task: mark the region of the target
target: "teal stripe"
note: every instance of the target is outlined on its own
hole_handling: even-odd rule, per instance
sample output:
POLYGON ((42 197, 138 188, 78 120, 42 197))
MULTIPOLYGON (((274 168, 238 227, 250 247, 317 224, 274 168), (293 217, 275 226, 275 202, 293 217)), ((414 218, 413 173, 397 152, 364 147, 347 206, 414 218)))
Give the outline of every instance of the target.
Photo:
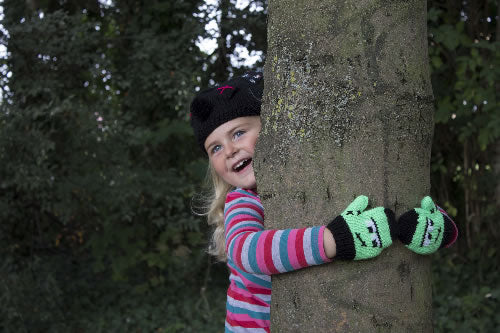
MULTIPOLYGON (((229 258, 229 260, 232 260, 232 257, 234 253, 235 249, 234 248, 236 243, 237 242, 233 240, 228 250, 228 253, 227 254, 229 258)), ((226 236, 226 242, 228 238, 226 236)))
POLYGON ((320 264, 324 262, 320 254, 318 238, 319 238, 319 234, 321 227, 313 227, 311 231, 311 244, 313 257, 315 261, 316 264, 320 264))
POLYGON ((262 208, 262 205, 260 205, 258 200, 257 198, 253 199, 249 199, 248 197, 240 197, 242 198, 233 199, 232 201, 228 202, 225 203, 224 210, 227 211, 227 209, 228 209, 237 204, 245 203, 249 203, 254 205, 260 208, 262 208))
POLYGON ((268 312, 257 312, 247 309, 231 305, 228 301, 226 306, 227 310, 227 311, 236 314, 246 314, 250 316, 251 318, 263 320, 270 320, 270 313, 268 312))
POLYGON ((259 274, 263 274, 259 268, 257 262, 256 254, 257 244, 258 241, 263 232, 261 231, 260 231, 255 233, 252 239, 248 250, 249 252, 247 255, 250 266, 255 273, 259 274))
MULTIPOLYGON (((233 269, 237 270, 239 274, 253 283, 260 286, 264 288, 271 289, 271 281, 269 281, 259 278, 257 275, 250 273, 244 271, 235 265, 234 262, 228 262, 228 263, 233 269)), ((243 288, 246 289, 246 287, 243 288)))
POLYGON ((235 199, 230 202, 231 203, 227 203, 226 202, 224 211, 226 211, 235 205, 243 203, 249 202, 249 200, 245 200, 245 198, 238 198, 240 199, 235 199))
MULTIPOLYGON (((237 232, 242 228, 247 227, 245 226, 250 226, 259 230, 263 230, 264 228, 259 225, 244 223, 240 223, 242 224, 239 224, 230 229, 230 232, 226 235, 226 239, 229 239, 233 233, 237 232)), ((257 232, 255 231, 244 231, 247 232, 257 232)))
POLYGON ((247 287, 242 283, 243 282, 237 281, 235 279, 234 283, 235 281, 236 286, 240 289, 248 291, 247 287))
POLYGON ((238 198, 240 199, 235 199, 228 203, 227 201, 225 204, 224 209, 224 213, 225 213, 231 208, 236 205, 244 203, 247 203, 251 201, 247 200, 245 199, 247 198, 238 198))
POLYGON ((227 225, 227 222, 232 220, 235 216, 242 214, 248 215, 253 217, 257 219, 258 221, 262 221, 262 217, 260 215, 253 213, 250 211, 247 211, 243 212, 239 212, 231 213, 231 215, 226 216, 225 221, 227 225))
MULTIPOLYGON (((252 282, 257 284, 260 287, 264 289, 271 289, 271 282, 260 279, 253 276, 247 275, 252 273, 246 273, 245 277, 252 282)), ((238 288, 244 290, 248 291, 247 287, 241 282, 236 280, 234 280, 234 282, 238 288)))
POLYGON ((288 271, 292 271, 294 270, 289 261, 288 256, 287 241, 291 230, 287 228, 282 234, 279 243, 279 248, 280 258, 283 265, 287 272, 288 271))

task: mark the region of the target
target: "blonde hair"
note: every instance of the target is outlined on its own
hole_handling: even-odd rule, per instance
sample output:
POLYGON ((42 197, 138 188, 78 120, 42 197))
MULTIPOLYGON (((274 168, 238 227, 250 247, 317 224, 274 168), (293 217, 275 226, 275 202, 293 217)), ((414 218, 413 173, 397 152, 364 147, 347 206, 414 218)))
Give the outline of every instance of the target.
POLYGON ((225 247, 224 211, 226 196, 234 187, 223 180, 214 170, 210 163, 209 163, 207 175, 211 187, 210 194, 205 199, 205 212, 201 215, 206 215, 208 224, 214 229, 208 249, 208 253, 216 257, 218 261, 227 262, 227 255, 225 247))

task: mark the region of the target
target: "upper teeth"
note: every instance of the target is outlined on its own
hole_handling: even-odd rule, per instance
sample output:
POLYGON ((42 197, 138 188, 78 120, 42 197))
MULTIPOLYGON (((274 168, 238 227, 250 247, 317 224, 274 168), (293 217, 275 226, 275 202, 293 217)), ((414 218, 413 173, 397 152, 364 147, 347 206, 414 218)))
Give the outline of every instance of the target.
POLYGON ((245 159, 241 161, 236 165, 235 165, 233 169, 236 169, 240 167, 244 164, 245 161, 246 163, 246 159, 245 159))

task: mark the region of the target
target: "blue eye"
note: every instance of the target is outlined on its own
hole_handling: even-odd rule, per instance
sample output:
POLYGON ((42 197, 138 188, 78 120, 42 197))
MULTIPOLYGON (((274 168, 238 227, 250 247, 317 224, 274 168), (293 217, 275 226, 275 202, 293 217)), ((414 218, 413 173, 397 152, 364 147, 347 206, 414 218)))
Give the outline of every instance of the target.
POLYGON ((220 145, 216 145, 211 149, 211 153, 213 154, 216 153, 222 149, 222 146, 220 145))
POLYGON ((241 137, 245 132, 241 130, 239 130, 235 132, 233 136, 235 138, 241 137))

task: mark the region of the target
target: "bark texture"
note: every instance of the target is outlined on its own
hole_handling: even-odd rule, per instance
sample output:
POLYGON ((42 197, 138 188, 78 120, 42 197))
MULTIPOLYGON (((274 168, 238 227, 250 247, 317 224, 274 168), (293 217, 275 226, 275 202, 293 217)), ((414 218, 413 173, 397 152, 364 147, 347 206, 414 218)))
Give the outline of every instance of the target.
MULTIPOLYGON (((430 191, 430 152, 433 130, 433 99, 428 65, 426 15, 426 1, 292 0, 270 0, 268 11, 268 53, 264 71, 265 87, 262 115, 263 126, 254 163, 257 175, 258 190, 265 208, 267 228, 282 229, 326 224, 342 211, 358 194, 368 195, 372 206, 384 206, 394 209, 397 216, 420 203, 420 199, 430 191)), ((273 276, 273 290, 271 312, 272 332, 432 332, 430 258, 412 254, 397 241, 374 260, 344 263, 340 261, 291 273, 273 276)))

